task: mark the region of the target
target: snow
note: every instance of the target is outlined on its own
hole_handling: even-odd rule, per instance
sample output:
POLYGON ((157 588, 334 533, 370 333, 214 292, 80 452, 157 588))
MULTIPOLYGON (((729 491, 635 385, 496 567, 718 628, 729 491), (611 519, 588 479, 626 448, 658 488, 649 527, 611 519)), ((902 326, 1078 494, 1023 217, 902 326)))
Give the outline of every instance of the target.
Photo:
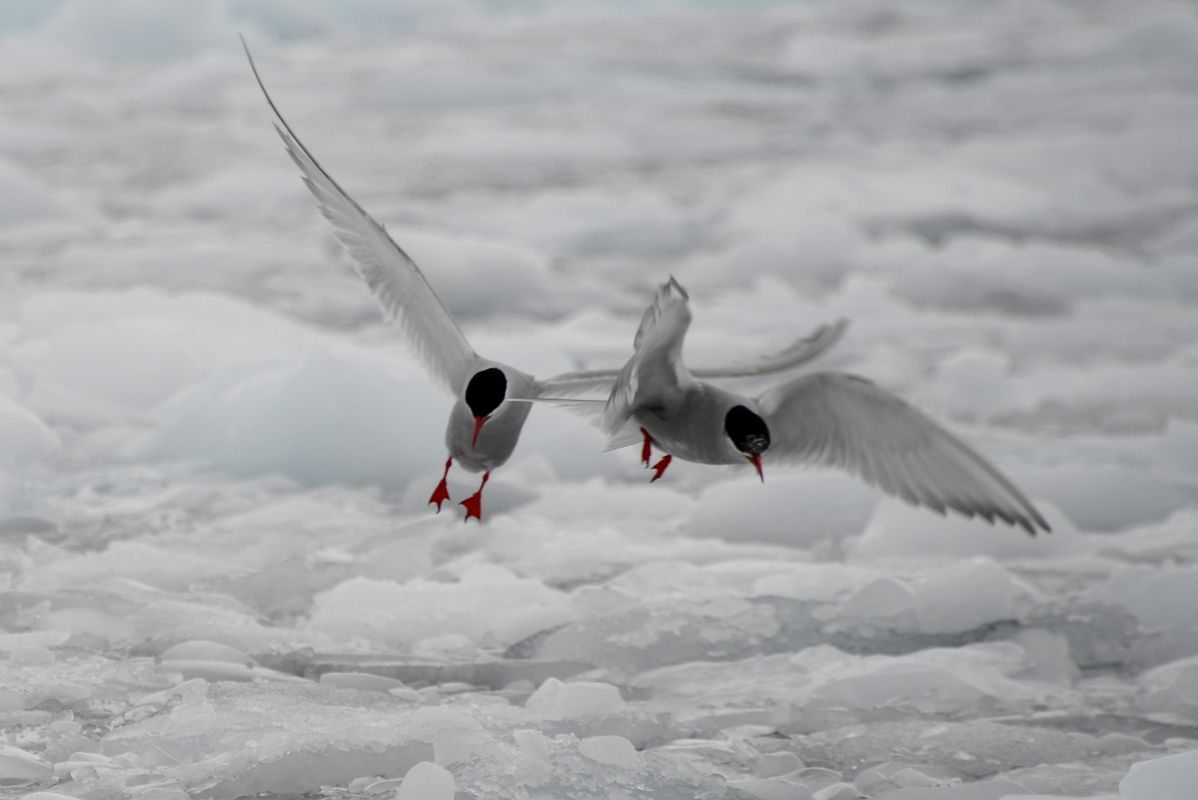
MULTIPOLYGON (((1184 2, 854 3, 507 3, 61 0, 5 4, 0 14, 0 769, 0 798, 313 796, 539 800, 795 800, 1155 799, 1190 796, 1198 714, 1198 403, 1197 149, 1193 143, 1198 25, 1184 2), (834 470, 721 468, 677 462, 651 486, 633 448, 609 453, 586 421, 555 408, 534 408, 517 452, 489 481, 483 524, 425 506, 445 458, 442 427, 452 399, 431 383, 353 270, 280 147, 236 40, 244 32, 277 102, 319 159, 417 260, 478 351, 541 375, 622 364, 651 287, 672 272, 693 296, 687 361, 708 366, 783 347, 818 324, 850 318, 847 334, 818 367, 855 372, 899 393, 986 455, 1038 505, 1054 529, 1042 536, 905 506, 834 470)), ((450 471, 454 500, 476 489, 479 476, 450 471)))

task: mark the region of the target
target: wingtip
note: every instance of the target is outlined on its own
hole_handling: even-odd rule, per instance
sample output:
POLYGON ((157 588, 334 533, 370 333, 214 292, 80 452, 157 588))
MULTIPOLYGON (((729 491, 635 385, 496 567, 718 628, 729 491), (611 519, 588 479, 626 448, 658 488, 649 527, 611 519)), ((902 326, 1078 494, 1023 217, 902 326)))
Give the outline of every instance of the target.
POLYGON ((1009 524, 1011 524, 1023 529, 1028 536, 1036 538, 1041 532, 1051 534, 1052 528, 1039 512, 1032 507, 1027 514, 1021 514, 1007 520, 1009 524))
POLYGON ((668 294, 671 289, 676 289, 683 299, 689 300, 689 294, 685 289, 678 281, 674 275, 670 273, 668 280, 662 286, 663 291, 668 294))
POLYGON ((253 57, 244 34, 239 31, 238 30, 237 35, 243 48, 244 53, 249 61, 252 68, 254 67, 253 57))

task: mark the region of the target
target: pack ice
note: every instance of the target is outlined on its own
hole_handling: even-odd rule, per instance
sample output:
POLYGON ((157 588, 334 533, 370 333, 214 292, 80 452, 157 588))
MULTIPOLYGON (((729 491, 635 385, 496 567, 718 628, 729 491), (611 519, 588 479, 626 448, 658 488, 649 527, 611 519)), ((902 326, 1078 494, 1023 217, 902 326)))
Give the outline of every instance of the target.
MULTIPOLYGON (((0 800, 282 797, 425 800, 1191 800, 1198 791, 1198 205, 1198 20, 1181 0, 1061 2, 638 3, 227 2, 61 0, 0 10, 0 800), (672 272, 693 291, 688 364, 721 363, 780 348, 819 323, 851 318, 848 335, 813 368, 857 372, 910 399, 993 459, 1043 510, 1055 531, 1043 537, 906 507, 839 473, 769 467, 764 475, 677 463, 653 486, 631 451, 606 452, 586 422, 553 408, 534 408, 520 448, 489 485, 485 526, 424 506, 443 465, 442 425, 448 405, 379 314, 282 152, 237 43, 247 35, 276 99, 326 166, 411 252, 479 350, 540 374, 622 364, 652 287, 672 272)), ((457 500, 477 485, 449 476, 457 500)))

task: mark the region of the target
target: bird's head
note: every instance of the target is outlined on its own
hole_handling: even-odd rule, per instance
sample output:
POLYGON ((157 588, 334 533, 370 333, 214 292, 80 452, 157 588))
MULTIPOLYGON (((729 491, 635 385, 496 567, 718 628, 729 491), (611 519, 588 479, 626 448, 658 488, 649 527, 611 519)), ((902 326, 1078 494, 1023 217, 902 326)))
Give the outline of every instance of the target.
POLYGON ((762 417, 744 405, 735 405, 725 414, 724 427, 725 433, 733 445, 756 469, 760 478, 764 481, 761 459, 761 455, 769 448, 771 440, 768 427, 762 417))
POLYGON ((474 418, 474 430, 472 440, 472 447, 476 446, 479 434, 482 428, 504 401, 507 389, 507 377, 500 368, 491 367, 476 372, 471 378, 466 387, 464 399, 474 418))

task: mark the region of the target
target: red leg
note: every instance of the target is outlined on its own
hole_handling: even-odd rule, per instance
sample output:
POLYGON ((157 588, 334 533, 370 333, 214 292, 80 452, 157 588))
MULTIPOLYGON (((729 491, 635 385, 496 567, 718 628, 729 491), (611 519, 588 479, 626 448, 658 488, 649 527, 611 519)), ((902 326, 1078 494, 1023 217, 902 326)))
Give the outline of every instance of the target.
POLYGON ((477 492, 459 504, 466 508, 466 515, 464 521, 468 521, 472 517, 481 521, 481 506, 482 492, 489 478, 489 469, 484 475, 481 483, 477 492))
POLYGON ((450 499, 446 480, 448 472, 452 464, 452 456, 445 462, 445 470, 442 478, 429 499, 429 504, 436 504, 438 514, 441 509, 442 503, 450 499))
POLYGON ((641 453, 641 459, 645 467, 648 468, 649 466, 651 455, 651 448, 652 440, 650 435, 644 427, 640 427, 640 431, 644 438, 641 453))
POLYGON ((672 455, 666 454, 655 464, 653 465, 654 475, 650 482, 654 482, 662 477, 672 460, 672 455))

